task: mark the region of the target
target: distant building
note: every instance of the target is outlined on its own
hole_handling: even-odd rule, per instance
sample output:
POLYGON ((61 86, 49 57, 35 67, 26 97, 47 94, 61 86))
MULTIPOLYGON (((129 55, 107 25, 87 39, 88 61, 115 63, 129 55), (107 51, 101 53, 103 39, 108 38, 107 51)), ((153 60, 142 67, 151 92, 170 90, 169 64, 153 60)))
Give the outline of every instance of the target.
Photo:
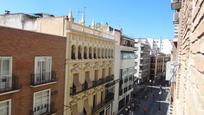
POLYGON ((155 55, 160 52, 166 54, 171 54, 172 47, 171 42, 169 39, 156 39, 148 38, 148 41, 151 47, 151 55, 155 55))
POLYGON ((165 79, 166 71, 166 62, 170 61, 170 55, 166 55, 162 53, 158 53, 157 55, 152 55, 151 58, 150 77, 151 80, 155 80, 158 81, 163 80, 165 79))
POLYGON ((135 80, 136 81, 134 82, 139 83, 139 81, 147 81, 149 80, 150 72, 150 51, 151 49, 149 44, 147 40, 148 39, 142 38, 137 38, 139 39, 135 39, 135 47, 139 50, 135 51, 136 58, 135 61, 136 67, 135 65, 136 73, 134 74, 135 80))

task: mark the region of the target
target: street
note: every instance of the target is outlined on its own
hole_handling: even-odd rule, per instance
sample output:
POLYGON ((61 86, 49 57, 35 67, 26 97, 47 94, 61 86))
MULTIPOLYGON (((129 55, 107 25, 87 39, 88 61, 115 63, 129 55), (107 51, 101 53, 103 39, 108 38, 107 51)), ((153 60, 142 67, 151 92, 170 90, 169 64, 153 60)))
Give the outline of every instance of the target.
MULTIPOLYGON (((136 106, 134 112, 133 111, 129 111, 129 115, 170 115, 168 114, 169 104, 169 89, 168 89, 165 87, 160 88, 159 86, 149 86, 145 88, 145 90, 140 91, 139 95, 132 100, 135 100, 136 106)), ((123 113, 123 115, 127 115, 127 113, 123 113)))

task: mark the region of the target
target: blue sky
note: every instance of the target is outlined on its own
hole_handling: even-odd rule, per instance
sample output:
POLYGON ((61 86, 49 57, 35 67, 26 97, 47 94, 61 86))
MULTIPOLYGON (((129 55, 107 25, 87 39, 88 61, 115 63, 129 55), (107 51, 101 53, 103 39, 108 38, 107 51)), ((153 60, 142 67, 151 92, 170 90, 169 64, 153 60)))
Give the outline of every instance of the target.
POLYGON ((173 31, 172 14, 173 12, 170 7, 170 0, 0 0, 0 13, 4 13, 4 10, 9 10, 12 12, 20 12, 31 13, 42 12, 56 15, 58 16, 67 15, 69 9, 71 8, 76 21, 81 17, 78 12, 80 11, 82 12, 85 6, 86 21, 86 25, 90 25, 93 18, 94 18, 95 22, 107 23, 110 25, 117 28, 123 28, 123 31, 126 35, 136 37, 142 37, 163 38, 167 38, 171 39, 173 36, 173 31))

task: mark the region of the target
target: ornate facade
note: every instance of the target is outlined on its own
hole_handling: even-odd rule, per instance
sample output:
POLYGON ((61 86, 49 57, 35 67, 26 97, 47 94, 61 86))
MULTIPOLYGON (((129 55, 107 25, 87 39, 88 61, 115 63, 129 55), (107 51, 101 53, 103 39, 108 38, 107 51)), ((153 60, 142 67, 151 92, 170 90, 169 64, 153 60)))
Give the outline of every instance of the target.
POLYGON ((112 106, 111 102, 113 97, 113 93, 114 87, 107 87, 107 83, 110 83, 114 77, 113 73, 114 69, 113 70, 114 60, 114 40, 111 36, 111 33, 103 33, 97 30, 93 27, 91 28, 85 27, 83 23, 81 24, 74 23, 71 19, 67 23, 67 50, 66 55, 67 59, 66 60, 65 95, 65 115, 79 115, 83 113, 88 115, 99 114, 103 113, 108 115, 112 115, 112 106))

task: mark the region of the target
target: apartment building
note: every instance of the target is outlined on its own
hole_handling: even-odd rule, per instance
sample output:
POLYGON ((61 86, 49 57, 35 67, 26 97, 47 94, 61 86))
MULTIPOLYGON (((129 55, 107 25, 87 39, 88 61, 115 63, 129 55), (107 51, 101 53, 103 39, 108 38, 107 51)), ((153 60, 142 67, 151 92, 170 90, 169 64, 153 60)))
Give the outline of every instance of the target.
POLYGON ((52 15, 40 13, 30 15, 30 14, 17 13, 13 14, 11 13, 7 13, 1 16, 0 17, 4 22, 0 22, 0 25, 23 29, 28 30, 60 36, 66 37, 66 47, 65 80, 64 115, 71 115, 85 114, 89 115, 96 114, 107 114, 111 115, 112 107, 111 100, 113 100, 113 96, 114 88, 112 84, 114 76, 113 73, 114 55, 114 39, 110 32, 105 32, 97 29, 95 23, 92 23, 91 27, 85 26, 85 20, 83 16, 80 23, 74 22, 74 18, 72 16, 72 12, 70 11, 67 16, 56 17, 52 15), (18 26, 14 25, 13 22, 18 23, 18 26))
POLYGON ((95 25, 94 22, 91 28, 85 26, 85 22, 83 17, 81 23, 75 23, 72 18, 70 13, 67 23, 66 27, 67 31, 67 50, 66 75, 65 105, 68 107, 65 107, 65 115, 79 115, 83 114, 88 115, 112 115, 112 102, 114 98, 114 87, 112 83, 114 79, 114 44, 115 44, 114 40, 114 36, 110 32, 106 32, 100 31, 95 29, 95 25))
POLYGON ((0 64, 0 115, 38 115, 51 114, 62 115, 64 110, 64 101, 65 61, 65 52, 66 46, 65 37, 54 36, 45 34, 4 27, 1 26, 0 29, 0 64))
POLYGON ((115 84, 115 93, 113 108, 114 115, 115 115, 118 113, 124 113, 123 109, 129 105, 131 98, 131 94, 133 90, 133 85, 135 70, 135 56, 134 51, 138 49, 134 47, 134 43, 135 43, 134 39, 130 38, 131 37, 124 36, 120 30, 114 29, 115 41, 116 41, 115 48, 115 59, 114 68, 115 80, 119 80, 120 81, 115 84))
POLYGON ((171 54, 172 47, 171 42, 169 39, 159 39, 149 38, 147 39, 150 45, 151 49, 151 55, 155 55, 160 52, 166 54, 171 54))
POLYGON ((166 71, 166 64, 169 60, 170 62, 170 55, 166 55, 162 53, 158 53, 157 55, 152 55, 151 58, 151 64, 150 69, 151 67, 150 72, 150 79, 153 80, 158 81, 163 80, 165 79, 166 71))
POLYGON ((203 114, 204 108, 204 92, 203 85, 204 81, 203 79, 204 75, 203 71, 204 66, 203 61, 204 63, 204 54, 203 56, 204 50, 203 52, 204 46, 204 39, 203 35, 204 29, 204 22, 203 18, 204 10, 204 0, 172 0, 171 6, 175 11, 177 18, 174 18, 174 22, 176 21, 176 24, 174 23, 176 34, 175 32, 175 39, 179 40, 178 41, 177 43, 178 45, 177 50, 178 58, 177 56, 179 67, 178 68, 176 79, 176 89, 174 97, 174 106, 173 113, 176 115, 198 115, 203 114))
POLYGON ((150 56, 151 58, 150 53, 151 49, 149 44, 147 40, 148 39, 142 38, 137 38, 139 39, 135 39, 135 47, 139 50, 135 51, 135 55, 136 57, 135 62, 136 66, 135 67, 136 73, 134 75, 136 84, 137 83, 138 83, 142 81, 147 81, 149 80, 150 72, 150 56))
POLYGON ((66 36, 66 28, 67 16, 60 16, 56 17, 56 16, 50 14, 40 13, 27 14, 23 13, 13 13, 8 11, 3 14, 0 15, 0 26, 10 27, 13 28, 26 30, 33 31, 37 32, 50 34, 53 35, 62 36, 66 36))

